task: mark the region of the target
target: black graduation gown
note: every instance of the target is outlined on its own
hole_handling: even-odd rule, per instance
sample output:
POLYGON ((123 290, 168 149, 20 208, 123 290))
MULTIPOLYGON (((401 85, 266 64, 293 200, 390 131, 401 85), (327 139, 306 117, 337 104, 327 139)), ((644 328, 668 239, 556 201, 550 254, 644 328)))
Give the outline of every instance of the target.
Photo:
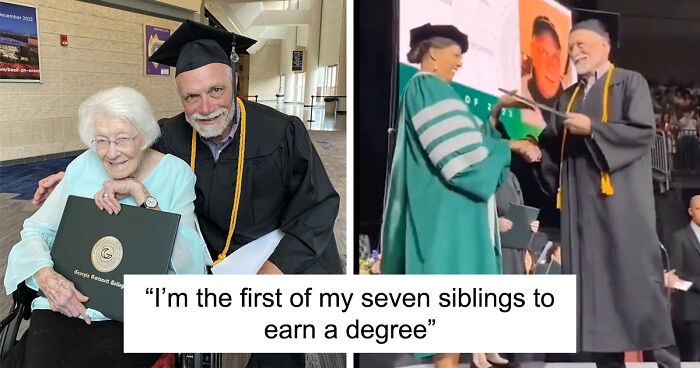
MULTIPOLYGON (((674 341, 669 311, 664 294, 662 256, 656 231, 650 151, 655 133, 652 103, 646 80, 637 72, 616 68, 612 77, 609 99, 609 117, 607 125, 601 122, 603 88, 607 74, 597 80, 584 100, 581 89, 571 112, 585 113, 592 121, 592 137, 567 136, 565 156, 562 168, 562 189, 563 197, 561 214, 562 260, 563 273, 577 274, 578 348, 583 351, 602 352, 615 352, 648 349, 672 345, 674 341), (603 196, 600 190, 601 170, 610 172, 615 195, 603 196)), ((576 86, 572 86, 564 92, 557 102, 557 109, 564 112, 576 86)), ((545 132, 561 137, 563 120, 555 119, 545 132)))
MULTIPOLYGON (((278 228, 286 234, 269 259, 285 274, 310 274, 343 273, 332 228, 339 208, 339 196, 333 186, 301 120, 260 104, 244 101, 247 119, 243 181, 236 226, 227 255, 249 242, 278 228)), ((216 163, 210 150, 197 136, 195 171, 197 177, 196 186, 195 212, 210 253, 214 260, 223 251, 227 237, 235 190, 240 133, 240 126, 231 142, 221 153, 216 163)), ((184 112, 167 120, 163 125, 161 139, 152 147, 163 153, 170 153, 190 163, 192 127, 186 122, 184 112)))
MULTIPOLYGON (((506 217, 511 203, 524 204, 521 188, 518 179, 512 172, 508 171, 504 182, 495 193, 496 199, 497 212, 499 217, 506 217)), ((526 274, 524 259, 525 249, 508 248, 502 244, 501 252, 502 256, 502 266, 503 274, 526 274)))

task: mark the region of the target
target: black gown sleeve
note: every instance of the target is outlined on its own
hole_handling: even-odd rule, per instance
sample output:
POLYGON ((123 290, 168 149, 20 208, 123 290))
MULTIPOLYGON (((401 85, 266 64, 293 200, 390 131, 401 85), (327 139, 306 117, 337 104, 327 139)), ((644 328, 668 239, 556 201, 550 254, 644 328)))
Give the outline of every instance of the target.
MULTIPOLYGON (((555 194, 559 186, 559 177, 562 136, 562 123, 559 117, 554 114, 549 113, 548 119, 545 120, 547 124, 538 139, 542 154, 541 162, 533 164, 534 172, 534 176, 542 193, 550 196, 555 194)), ((565 110, 562 94, 555 103, 553 108, 560 112, 565 110)))
POLYGON ((636 161, 648 153, 655 133, 653 106, 647 82, 640 74, 636 73, 628 78, 623 101, 623 117, 619 120, 602 123, 598 118, 592 118, 592 137, 590 141, 594 142, 595 148, 591 153, 600 161, 605 161, 598 164, 601 169, 607 169, 611 174, 636 161))
POLYGON ((275 264, 284 274, 293 274, 302 272, 313 264, 324 252, 328 246, 335 246, 333 230, 334 224, 339 208, 339 195, 335 190, 301 120, 296 117, 291 117, 292 128, 286 131, 289 155, 287 165, 291 165, 289 184, 289 197, 280 219, 280 229, 286 234, 268 260, 275 264))

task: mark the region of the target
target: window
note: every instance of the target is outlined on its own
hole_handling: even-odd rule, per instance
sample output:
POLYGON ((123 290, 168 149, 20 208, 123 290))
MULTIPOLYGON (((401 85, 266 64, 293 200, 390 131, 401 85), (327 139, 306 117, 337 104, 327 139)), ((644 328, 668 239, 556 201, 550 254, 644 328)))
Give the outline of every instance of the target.
POLYGON ((305 73, 297 73, 299 74, 295 74, 295 97, 294 101, 300 103, 304 103, 304 91, 305 77, 305 73))
POLYGON ((337 65, 334 65, 327 68, 325 80, 326 82, 324 85, 325 95, 336 96, 337 94, 337 65))
POLYGON ((326 95, 325 90, 325 84, 324 84, 326 72, 326 67, 319 67, 317 71, 316 80, 316 90, 314 94, 315 95, 320 96, 324 96, 326 95))

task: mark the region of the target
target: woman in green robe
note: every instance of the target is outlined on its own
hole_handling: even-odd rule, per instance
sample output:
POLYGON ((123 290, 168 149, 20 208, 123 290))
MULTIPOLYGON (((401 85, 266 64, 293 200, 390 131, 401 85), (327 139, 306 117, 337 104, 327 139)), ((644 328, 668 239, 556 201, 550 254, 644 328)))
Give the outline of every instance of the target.
MULTIPOLYGON (((449 83, 461 65, 461 57, 468 47, 468 37, 452 25, 426 25, 411 30, 409 62, 420 63, 420 71, 409 81, 401 100, 397 125, 398 132, 387 196, 382 233, 382 274, 501 274, 500 248, 496 212, 495 192, 509 166, 511 150, 521 153, 531 161, 538 159, 540 154, 538 147, 527 141, 509 141, 502 139, 491 123, 486 123, 470 113, 467 106, 449 83)), ((508 365, 508 361, 495 354, 473 354, 473 366, 479 367, 508 365)), ((435 367, 457 367, 459 354, 417 354, 417 356, 434 356, 435 367)), ((491 115, 497 116, 508 100, 502 99, 491 115)))

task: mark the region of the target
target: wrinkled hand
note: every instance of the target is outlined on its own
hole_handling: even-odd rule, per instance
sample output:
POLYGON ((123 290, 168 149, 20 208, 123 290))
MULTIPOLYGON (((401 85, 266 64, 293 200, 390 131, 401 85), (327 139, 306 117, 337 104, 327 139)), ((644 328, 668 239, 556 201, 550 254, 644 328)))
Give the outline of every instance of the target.
POLYGON ((680 281, 680 278, 675 274, 676 270, 675 269, 673 270, 667 271, 664 275, 664 284, 666 288, 674 289, 675 284, 680 281))
POLYGON ((511 149, 522 156, 528 163, 538 162, 541 160, 542 154, 541 150, 536 144, 528 140, 511 140, 510 145, 511 149))
POLYGON ((513 224, 512 221, 511 221, 504 217, 500 217, 499 216, 498 221, 499 232, 503 233, 508 231, 512 229, 513 224))
POLYGON ((94 195, 95 203, 100 210, 105 210, 110 214, 118 214, 121 209, 121 205, 118 201, 127 197, 132 196, 137 204, 143 203, 150 195, 144 185, 138 181, 132 178, 126 178, 124 179, 103 181, 103 187, 94 195))
POLYGON ((39 181, 37 190, 35 192, 32 202, 34 205, 41 206, 58 184, 63 178, 65 173, 63 172, 59 172, 44 178, 39 181))
POLYGON ((283 273, 278 267, 268 260, 267 259, 258 271, 257 274, 283 274, 283 273))
POLYGON ((571 134, 587 136, 591 136, 591 121, 589 117, 583 114, 577 113, 567 113, 567 118, 563 121, 568 130, 571 134))
POLYGON ((531 228, 531 232, 535 233, 539 232, 538 231, 540 223, 537 220, 530 223, 531 228))
POLYGON ((48 300, 52 311, 60 313, 69 317, 74 317, 82 316, 86 323, 90 325, 91 321, 87 315, 85 306, 81 303, 87 302, 89 298, 85 296, 76 289, 73 283, 69 281, 55 271, 51 267, 45 266, 35 273, 37 284, 48 300))
POLYGON ((542 152, 538 146, 532 142, 526 141, 527 143, 523 149, 521 154, 527 162, 531 163, 540 161, 542 156, 542 152))

